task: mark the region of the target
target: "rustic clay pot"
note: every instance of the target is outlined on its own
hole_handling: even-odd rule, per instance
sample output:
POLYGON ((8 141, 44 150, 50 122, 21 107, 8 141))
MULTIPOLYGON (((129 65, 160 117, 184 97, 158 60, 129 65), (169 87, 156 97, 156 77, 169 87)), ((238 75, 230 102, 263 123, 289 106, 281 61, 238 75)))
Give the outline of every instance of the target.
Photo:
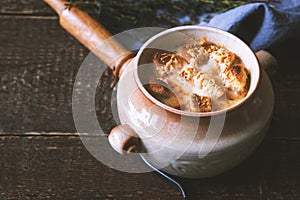
POLYGON ((214 28, 199 26, 184 26, 167 30, 156 35, 144 44, 135 58, 135 53, 129 52, 113 39, 108 39, 112 36, 97 22, 77 8, 65 9, 66 0, 44 0, 60 15, 60 24, 70 33, 113 69, 115 75, 120 77, 117 96, 118 112, 121 124, 113 129, 109 136, 109 141, 112 147, 120 153, 129 152, 140 153, 149 163, 165 172, 178 176, 192 178, 210 177, 224 172, 232 168, 249 156, 262 141, 269 126, 273 110, 274 98, 271 83, 263 68, 271 69, 276 63, 273 57, 265 51, 261 51, 254 54, 249 47, 238 38, 231 34, 214 28), (143 86, 148 81, 151 74, 151 68, 147 67, 151 58, 148 48, 171 50, 188 42, 193 38, 204 37, 213 42, 224 46, 239 56, 251 73, 251 79, 250 90, 242 102, 228 109, 206 113, 195 113, 173 109, 163 104, 151 96, 143 86), (108 38, 105 47, 101 46, 108 38))
POLYGON ((128 151, 141 152, 144 158, 153 165, 163 171, 177 176, 191 178, 200 178, 214 176, 232 168, 241 162, 254 151, 264 138, 270 122, 273 110, 274 98, 272 87, 269 78, 261 67, 269 67, 275 64, 275 60, 266 51, 260 51, 257 57, 245 43, 233 35, 215 28, 200 26, 183 26, 164 31, 154 36, 144 44, 134 59, 134 67, 123 73, 120 79, 117 98, 119 115, 121 124, 112 130, 109 136, 109 141, 113 148, 120 153, 128 151), (239 56, 249 70, 251 75, 250 89, 246 97, 238 104, 224 110, 205 113, 200 113, 181 111, 167 106, 160 102, 150 95, 143 85, 151 80, 151 66, 150 61, 153 56, 151 49, 173 50, 189 42, 193 38, 200 38, 205 37, 210 41, 224 46, 239 56))

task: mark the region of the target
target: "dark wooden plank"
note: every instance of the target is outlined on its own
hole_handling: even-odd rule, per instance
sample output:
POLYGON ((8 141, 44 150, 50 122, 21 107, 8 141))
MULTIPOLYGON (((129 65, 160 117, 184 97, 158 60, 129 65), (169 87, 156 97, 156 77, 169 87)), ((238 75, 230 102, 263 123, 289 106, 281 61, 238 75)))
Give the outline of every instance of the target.
POLYGON ((0 178, 0 199, 145 199, 146 196, 156 199, 160 197, 166 200, 168 196, 177 200, 180 194, 172 184, 168 184, 154 173, 146 175, 147 176, 118 172, 103 165, 88 153, 82 144, 78 137, 46 137, 0 137, 0 161, 1 165, 0 178), (161 185, 165 190, 165 192, 161 191, 161 185))
POLYGON ((0 3, 0 14, 19 15, 55 15, 55 14, 51 9, 50 7, 45 4, 43 0, 2 0, 0 3))
MULTIPOLYGON (((180 193, 175 186, 154 172, 142 174, 131 174, 117 171, 107 167, 90 155, 81 142, 78 137, 70 136, 47 137, 43 136, 26 137, 10 136, 1 136, 0 141, 0 199, 181 199, 180 193)), ((190 199, 300 199, 300 175, 298 171, 300 167, 299 141, 290 142, 266 140, 249 159, 234 169, 222 175, 213 178, 196 180, 178 179, 184 186, 190 195, 190 199)))
POLYGON ((275 141, 266 139, 259 147, 252 156, 237 167, 230 171, 222 175, 213 178, 202 180, 186 180, 184 183, 188 189, 190 185, 192 189, 190 192, 194 198, 192 199, 199 199, 200 196, 204 199, 298 199, 300 196, 299 180, 300 176, 298 172, 297 172, 300 165, 299 141, 290 142, 282 141, 275 141))
POLYGON ((273 121, 270 132, 269 133, 278 138, 287 136, 290 138, 299 138, 299 134, 300 126, 299 122, 300 120, 300 76, 300 65, 298 52, 298 48, 300 44, 300 37, 296 38, 290 38, 278 44, 272 48, 271 52, 279 62, 279 69, 272 79, 275 97, 275 105, 273 121))
POLYGON ((72 85, 76 72, 85 53, 83 48, 70 39, 68 35, 63 31, 58 28, 57 20, 49 20, 41 18, 25 18, 1 17, 0 24, 1 30, 0 34, 1 48, 0 52, 1 56, 0 60, 1 72, 1 110, 3 114, 1 117, 1 128, 2 132, 6 132, 10 130, 16 132, 24 132, 36 129, 38 131, 49 131, 54 128, 58 131, 74 131, 71 113, 71 98, 72 85), (48 124, 56 124, 57 129, 52 125, 48 124))
MULTIPOLYGON (((0 17, 0 70, 1 84, 0 93, 1 97, 0 102, 0 108, 1 112, 0 121, 0 132, 11 133, 29 132, 33 131, 48 132, 76 132, 73 121, 71 107, 72 93, 73 85, 77 71, 82 62, 89 52, 66 32, 62 30, 58 24, 57 19, 34 17, 23 18, 17 17, 0 17)), ((100 88, 104 88, 103 98, 98 101, 97 110, 103 111, 104 107, 110 105, 108 95, 110 86, 110 73, 103 78, 109 80, 100 82, 100 88)), ((105 117, 102 122, 107 122, 106 119, 112 119, 104 113, 105 117)))
MULTIPOLYGON (((273 86, 275 98, 275 104, 274 109, 273 120, 269 132, 268 136, 279 138, 286 138, 284 137, 290 138, 299 139, 299 135, 300 125, 299 123, 300 119, 300 75, 299 71, 293 70, 286 72, 281 68, 276 75, 272 79, 273 86)), ((294 65, 300 67, 300 62, 299 65, 294 65)), ((282 68, 285 66, 281 66, 282 68)))

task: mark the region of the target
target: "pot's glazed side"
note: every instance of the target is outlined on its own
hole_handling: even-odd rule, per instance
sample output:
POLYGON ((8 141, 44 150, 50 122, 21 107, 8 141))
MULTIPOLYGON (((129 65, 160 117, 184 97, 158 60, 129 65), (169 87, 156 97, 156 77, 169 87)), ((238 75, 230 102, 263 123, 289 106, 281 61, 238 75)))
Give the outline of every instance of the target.
POLYGON ((234 110, 227 112, 225 122, 220 134, 216 134, 211 137, 206 134, 211 121, 211 117, 187 117, 172 113, 156 105, 146 97, 138 87, 136 83, 132 72, 128 72, 120 79, 118 91, 118 110, 121 123, 129 125, 138 135, 141 139, 145 154, 143 155, 150 163, 168 173, 182 177, 195 178, 210 177, 224 172, 234 167, 246 158, 257 146, 262 140, 268 127, 272 112, 274 100, 272 87, 269 79, 267 75, 263 72, 260 81, 259 86, 251 98, 245 104, 234 110))

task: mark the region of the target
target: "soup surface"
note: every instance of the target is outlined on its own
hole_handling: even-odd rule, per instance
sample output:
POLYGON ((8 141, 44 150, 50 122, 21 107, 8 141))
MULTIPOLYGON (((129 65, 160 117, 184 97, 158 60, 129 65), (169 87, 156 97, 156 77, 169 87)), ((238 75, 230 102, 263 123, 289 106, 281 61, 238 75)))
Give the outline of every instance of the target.
POLYGON ((205 38, 195 39, 195 42, 178 48, 175 52, 165 52, 157 51, 153 56, 152 60, 155 66, 155 78, 144 86, 154 97, 168 106, 186 111, 197 112, 208 112, 221 110, 234 105, 243 99, 248 93, 250 81, 250 75, 249 71, 238 56, 221 45, 215 44, 209 41, 205 38))

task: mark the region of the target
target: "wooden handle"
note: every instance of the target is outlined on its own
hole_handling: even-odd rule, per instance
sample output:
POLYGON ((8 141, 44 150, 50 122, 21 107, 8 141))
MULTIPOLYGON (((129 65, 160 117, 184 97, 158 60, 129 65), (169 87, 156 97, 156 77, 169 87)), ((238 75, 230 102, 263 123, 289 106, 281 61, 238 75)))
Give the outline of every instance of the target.
POLYGON ((91 17, 85 12, 77 8, 73 7, 69 9, 66 9, 66 0, 43 0, 48 4, 57 12, 60 18, 60 23, 62 27, 66 30, 91 51, 97 56, 111 68, 113 69, 115 75, 118 76, 119 71, 123 65, 128 59, 133 58, 135 54, 126 50, 119 42, 115 40, 107 30, 99 23, 91 17))

